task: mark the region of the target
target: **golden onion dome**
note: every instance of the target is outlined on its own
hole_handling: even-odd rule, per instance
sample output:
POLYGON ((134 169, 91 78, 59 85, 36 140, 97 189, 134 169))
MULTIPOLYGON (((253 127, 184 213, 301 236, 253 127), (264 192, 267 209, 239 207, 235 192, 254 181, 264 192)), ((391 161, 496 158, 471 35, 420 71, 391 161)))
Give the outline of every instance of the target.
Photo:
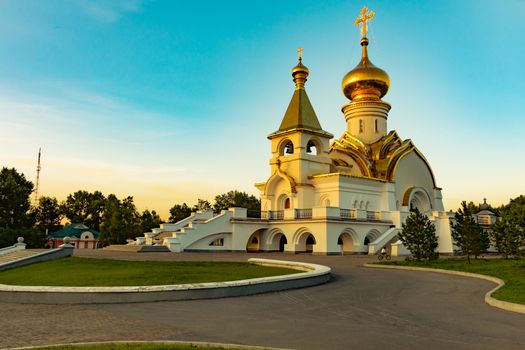
POLYGON ((299 60, 298 64, 294 67, 292 69, 292 75, 294 78, 296 74, 301 73, 305 74, 307 77, 309 73, 309 69, 305 66, 302 63, 302 58, 299 58, 299 60))
POLYGON ((367 51, 368 39, 364 36, 361 40, 362 52, 362 57, 360 63, 353 69, 344 76, 342 83, 343 94, 349 99, 355 101, 366 99, 380 99, 388 92, 390 81, 388 74, 383 70, 373 65, 368 57, 367 51))
POLYGON ((296 88, 303 88, 309 74, 309 69, 305 66, 302 63, 302 59, 303 58, 299 57, 299 61, 297 65, 293 67, 291 72, 292 74, 293 79, 296 85, 296 88))

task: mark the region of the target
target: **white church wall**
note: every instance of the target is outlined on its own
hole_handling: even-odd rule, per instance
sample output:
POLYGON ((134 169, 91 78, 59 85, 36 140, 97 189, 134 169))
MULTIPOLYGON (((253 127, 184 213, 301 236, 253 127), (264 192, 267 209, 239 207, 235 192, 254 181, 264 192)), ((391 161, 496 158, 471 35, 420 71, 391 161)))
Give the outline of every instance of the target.
POLYGON ((398 204, 396 198, 396 187, 394 183, 384 183, 383 188, 381 194, 379 210, 384 211, 395 211, 399 210, 398 204))
POLYGON ((313 186, 303 185, 299 185, 295 188, 297 188, 297 192, 296 199, 294 208, 301 209, 307 209, 311 208, 316 205, 315 204, 315 190, 313 186))
POLYGON ((352 208, 370 211, 381 210, 381 202, 382 192, 384 185, 382 182, 356 178, 346 177, 341 181, 340 192, 340 206, 344 208, 352 208))
POLYGON ((419 187, 425 190, 425 191, 432 201, 432 208, 433 210, 436 206, 435 200, 433 200, 434 186, 432 175, 426 164, 415 152, 411 152, 399 161, 394 177, 396 188, 396 200, 402 203, 406 191, 412 187, 419 187))
POLYGON ((315 187, 314 198, 312 203, 312 207, 324 206, 328 201, 329 206, 336 207, 340 207, 339 181, 337 175, 332 177, 325 177, 315 178, 311 181, 315 187))
POLYGON ((293 202, 295 198, 292 197, 290 189, 290 185, 287 181, 280 177, 273 182, 271 186, 268 190, 268 194, 269 193, 273 194, 273 198, 271 205, 270 210, 284 210, 286 198, 289 198, 290 202, 290 207, 293 207, 297 204, 293 202))
POLYGON ((232 233, 217 233, 213 234, 207 235, 199 240, 184 248, 184 249, 189 251, 193 250, 222 251, 227 250, 231 250, 232 244, 232 233))

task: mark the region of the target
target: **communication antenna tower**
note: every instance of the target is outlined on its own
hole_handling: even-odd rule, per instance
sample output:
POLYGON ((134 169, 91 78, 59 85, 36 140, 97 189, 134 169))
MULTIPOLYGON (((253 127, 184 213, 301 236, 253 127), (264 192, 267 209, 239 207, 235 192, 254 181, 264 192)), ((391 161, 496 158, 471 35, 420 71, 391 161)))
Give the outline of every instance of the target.
POLYGON ((38 206, 38 201, 39 183, 39 179, 41 168, 41 148, 39 148, 38 157, 37 167, 36 172, 37 172, 36 181, 35 192, 34 203, 35 207, 38 206))

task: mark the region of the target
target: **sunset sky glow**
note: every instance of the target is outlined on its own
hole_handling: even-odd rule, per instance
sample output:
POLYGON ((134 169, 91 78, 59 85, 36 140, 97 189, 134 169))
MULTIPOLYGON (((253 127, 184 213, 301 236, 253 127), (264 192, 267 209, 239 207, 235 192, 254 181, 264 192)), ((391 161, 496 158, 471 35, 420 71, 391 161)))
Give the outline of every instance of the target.
POLYGON ((359 30, 352 24, 364 4, 377 13, 369 26, 369 59, 390 74, 391 88, 383 99, 392 105, 387 125, 403 138, 411 138, 430 163, 443 194, 446 210, 456 209, 462 199, 480 203, 485 196, 493 206, 525 193, 525 63, 525 0, 472 0, 394 1, 263 1, 209 1, 71 0, 0 0, 0 166, 15 167, 34 182, 38 148, 42 146, 41 194, 62 198, 79 189, 133 197, 139 209, 156 209, 165 220, 169 208, 177 203, 195 204, 198 197, 212 201, 215 195, 235 188, 259 196, 252 183, 265 181, 269 175, 270 143, 265 136, 277 130, 293 92, 290 70, 297 63, 297 47, 304 47, 303 62, 311 70, 306 89, 323 128, 339 137, 347 126, 340 109, 347 101, 340 89, 343 76, 358 63, 360 57, 359 30))

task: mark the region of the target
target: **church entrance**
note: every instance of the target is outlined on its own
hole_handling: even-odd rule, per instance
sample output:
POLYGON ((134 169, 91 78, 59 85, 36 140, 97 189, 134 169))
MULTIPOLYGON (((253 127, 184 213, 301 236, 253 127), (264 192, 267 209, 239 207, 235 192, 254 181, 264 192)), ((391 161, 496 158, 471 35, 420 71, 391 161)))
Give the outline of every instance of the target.
POLYGON ((269 233, 265 233, 264 237, 260 241, 264 240, 265 245, 262 249, 266 251, 281 252, 285 252, 285 246, 288 242, 286 237, 282 231, 278 229, 272 229, 269 233))
POLYGON ((279 252, 284 252, 285 248, 286 243, 287 245, 287 240, 285 236, 284 235, 281 235, 280 239, 279 237, 279 252))
POLYGON ((409 209, 412 213, 417 208, 421 213, 427 213, 432 210, 432 207, 429 195, 422 189, 417 188, 411 191, 410 195, 409 204, 409 209))
MULTIPOLYGON (((352 236, 352 235, 356 236, 354 231, 350 229, 346 229, 344 232, 339 235, 337 243, 339 246, 339 250, 342 256, 346 252, 348 253, 353 251, 354 249, 354 244, 355 246, 354 240, 352 236)), ((365 239, 365 245, 366 243, 366 237, 365 239)))
POLYGON ((313 251, 313 246, 316 242, 315 243, 315 238, 310 234, 306 239, 305 245, 306 243, 305 251, 308 253, 312 253, 313 251))
POLYGON ((294 236, 293 242, 295 249, 295 253, 312 253, 314 250, 314 245, 316 244, 316 240, 313 234, 301 228, 294 236))
POLYGON ((264 229, 260 229, 260 230, 255 231, 250 237, 247 242, 246 251, 252 253, 261 251, 262 237, 262 235, 264 231, 264 229))

